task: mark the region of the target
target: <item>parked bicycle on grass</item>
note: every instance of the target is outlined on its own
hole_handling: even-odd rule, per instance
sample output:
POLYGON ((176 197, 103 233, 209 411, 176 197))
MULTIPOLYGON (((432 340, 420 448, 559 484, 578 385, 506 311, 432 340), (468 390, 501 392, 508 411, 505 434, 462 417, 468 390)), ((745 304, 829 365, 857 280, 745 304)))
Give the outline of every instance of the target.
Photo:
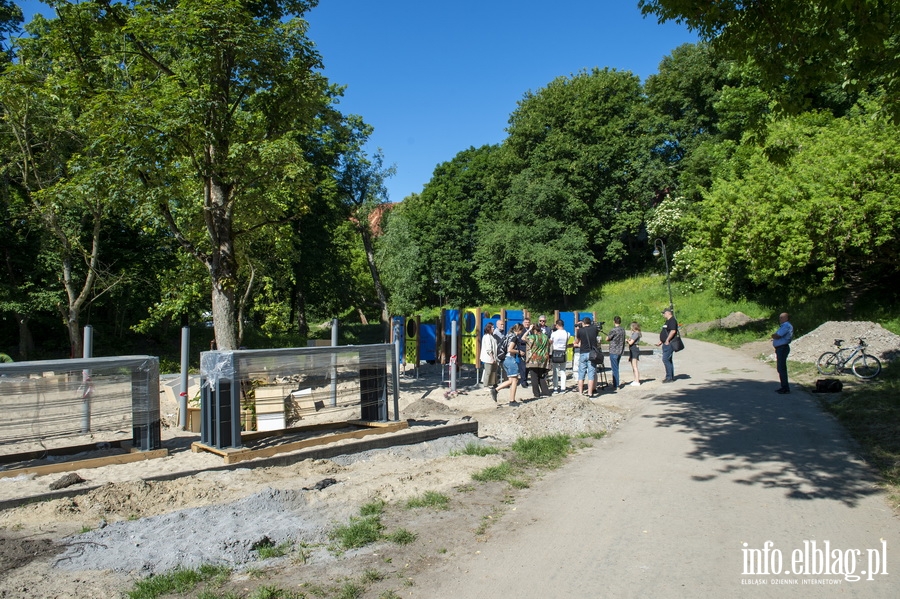
POLYGON ((859 337, 859 343, 852 347, 842 347, 843 339, 835 339, 834 345, 839 349, 835 352, 825 352, 819 357, 816 365, 818 372, 824 375, 834 375, 843 373, 849 367, 855 376, 861 379, 870 379, 875 377, 880 373, 882 366, 880 360, 876 357, 867 353, 865 339, 859 337))

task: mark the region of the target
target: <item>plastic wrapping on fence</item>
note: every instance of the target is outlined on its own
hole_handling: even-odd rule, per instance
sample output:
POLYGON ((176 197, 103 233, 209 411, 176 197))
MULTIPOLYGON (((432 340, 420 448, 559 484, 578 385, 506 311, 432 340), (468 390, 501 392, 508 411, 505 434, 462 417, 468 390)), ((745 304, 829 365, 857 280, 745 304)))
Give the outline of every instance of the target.
POLYGON ((317 417, 316 422, 331 419, 388 420, 389 398, 394 400, 393 412, 396 419, 395 345, 391 344, 371 345, 201 352, 201 442, 218 448, 241 447, 240 432, 279 430, 301 424, 302 420, 317 417))
POLYGON ((149 356, 114 357, 22 362, 0 365, 0 452, 13 449, 14 444, 83 435, 93 435, 93 439, 103 439, 103 434, 131 429, 133 446, 142 450, 159 449, 160 445, 159 373, 158 358, 149 356))

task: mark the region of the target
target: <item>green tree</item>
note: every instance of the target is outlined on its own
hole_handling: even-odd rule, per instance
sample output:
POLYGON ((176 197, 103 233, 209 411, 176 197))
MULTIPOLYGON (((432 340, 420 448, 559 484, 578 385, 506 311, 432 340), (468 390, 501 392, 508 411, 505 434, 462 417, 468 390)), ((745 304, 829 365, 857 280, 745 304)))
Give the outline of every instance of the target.
POLYGON ((429 303, 436 306, 440 301, 431 280, 426 273, 425 256, 418 242, 419 237, 406 214, 406 207, 419 200, 414 193, 387 214, 382 222, 384 233, 376 242, 377 258, 386 288, 389 292, 389 308, 393 314, 411 314, 419 308, 429 303))
MULTIPOLYGON (((72 355, 82 354, 81 313, 97 293, 95 286, 101 278, 101 294, 109 283, 109 264, 101 261, 102 229, 107 220, 123 213, 123 196, 116 193, 121 181, 102 159, 103 150, 93 143, 97 124, 86 119, 79 103, 81 96, 79 87, 68 80, 64 61, 55 61, 54 48, 63 41, 51 23, 38 16, 29 27, 30 37, 22 38, 14 51, 17 60, 7 65, 0 80, 0 108, 3 117, 2 148, 4 159, 3 175, 13 193, 8 197, 18 197, 27 207, 27 212, 20 212, 31 222, 18 230, 43 231, 31 239, 39 240, 37 261, 56 273, 55 307, 67 331, 72 355)), ((18 306, 45 307, 49 299, 45 289, 37 287, 33 275, 15 276, 15 268, 8 268, 12 284, 18 287, 18 306)), ((30 316, 21 312, 18 317, 21 326, 30 316)))
MULTIPOLYGON (((665 134, 654 121, 638 78, 627 72, 596 69, 569 77, 560 77, 535 93, 527 93, 510 117, 509 136, 504 142, 504 167, 510 174, 509 192, 505 194, 502 212, 483 226, 482 239, 506 239, 506 243, 479 246, 479 269, 513 261, 517 267, 492 273, 492 296, 509 294, 508 299, 529 299, 518 294, 533 288, 522 282, 527 277, 547 279, 552 287, 533 291, 544 301, 555 301, 579 292, 600 267, 606 276, 634 265, 645 212, 662 190, 674 182, 658 150, 665 142, 665 134), (524 235, 511 235, 508 228, 532 221, 538 229, 523 231, 524 235), (566 241, 547 245, 544 238, 548 229, 566 241), (574 271, 562 265, 574 261, 574 271), (520 243, 518 251, 512 245, 516 237, 520 243), (543 246, 538 253, 530 246, 543 246), (540 254, 540 261, 528 256, 540 254), (548 253, 555 254, 551 262, 548 253)), ((479 280, 484 281, 486 272, 479 270, 479 280)))
POLYGON ((490 219, 499 214, 505 177, 502 172, 499 146, 486 146, 462 150, 452 159, 436 166, 431 178, 420 193, 406 197, 387 223, 385 237, 380 243, 380 253, 389 272, 392 303, 404 306, 407 311, 442 299, 454 306, 473 305, 481 302, 483 296, 475 269, 475 250, 481 242, 477 225, 480 219, 490 219), (398 255, 410 256, 409 247, 416 247, 414 260, 399 260, 398 255))
MULTIPOLYGON (((119 166, 143 184, 137 196, 145 212, 158 214, 182 248, 206 267, 211 283, 211 302, 216 340, 220 350, 238 347, 237 311, 242 286, 239 263, 243 251, 252 247, 237 240, 262 234, 301 215, 316 181, 303 142, 321 126, 317 118, 329 110, 339 91, 320 74, 321 60, 306 36, 307 23, 300 17, 316 2, 297 1, 187 0, 175 4, 140 0, 121 5, 99 0, 74 4, 55 1, 66 36, 82 42, 62 49, 82 80, 92 84, 83 101, 87 113, 106 126, 98 142, 119 153, 119 166)), ((243 289, 251 279, 248 268, 243 289)))
POLYGON ((855 93, 876 88, 884 89, 887 109, 896 117, 900 116, 900 55, 896 51, 900 29, 900 4, 891 0, 831 0, 815 2, 798 2, 787 0, 771 0, 764 2, 747 2, 735 0, 638 0, 643 14, 656 14, 660 22, 671 20, 684 24, 707 40, 724 56, 744 63, 757 74, 764 89, 773 93, 783 109, 796 113, 816 107, 814 98, 821 95, 823 86, 855 93))
POLYGON ((715 182, 703 206, 701 224, 691 241, 691 267, 695 276, 707 272, 720 292, 738 295, 761 293, 800 298, 827 290, 844 289, 848 313, 861 294, 876 286, 890 284, 899 273, 895 256, 900 249, 900 183, 896 175, 900 166, 900 149, 897 144, 898 127, 872 118, 873 109, 861 109, 849 116, 837 119, 825 113, 810 113, 774 123, 769 130, 765 146, 746 145, 734 156, 731 172, 715 182), (775 162, 769 156, 774 153, 780 158, 775 162))
POLYGON ((370 159, 359 147, 347 152, 344 157, 338 177, 338 193, 348 209, 349 215, 362 241, 368 267, 381 313, 380 318, 386 334, 389 326, 388 299, 380 278, 375 255, 374 228, 379 226, 388 199, 385 180, 394 174, 394 167, 385 167, 380 150, 370 159))

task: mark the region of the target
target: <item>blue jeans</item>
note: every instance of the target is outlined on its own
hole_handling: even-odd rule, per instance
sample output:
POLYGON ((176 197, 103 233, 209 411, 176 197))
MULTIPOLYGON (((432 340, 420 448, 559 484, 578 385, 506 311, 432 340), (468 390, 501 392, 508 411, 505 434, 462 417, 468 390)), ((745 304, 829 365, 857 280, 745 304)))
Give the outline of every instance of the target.
POLYGON ((780 379, 781 389, 785 390, 789 390, 787 366, 787 358, 790 352, 790 344, 786 344, 775 347, 777 371, 780 379))
POLYGON ((674 367, 673 358, 674 350, 670 344, 662 344, 662 360, 665 370, 665 378, 672 380, 674 379, 674 367))
POLYGON ((596 367, 588 358, 588 353, 583 353, 580 357, 578 372, 578 380, 591 382, 596 378, 596 367))
POLYGON ((610 353, 610 364, 613 386, 617 388, 619 385, 620 380, 619 375, 619 367, 621 356, 621 354, 614 354, 610 353))

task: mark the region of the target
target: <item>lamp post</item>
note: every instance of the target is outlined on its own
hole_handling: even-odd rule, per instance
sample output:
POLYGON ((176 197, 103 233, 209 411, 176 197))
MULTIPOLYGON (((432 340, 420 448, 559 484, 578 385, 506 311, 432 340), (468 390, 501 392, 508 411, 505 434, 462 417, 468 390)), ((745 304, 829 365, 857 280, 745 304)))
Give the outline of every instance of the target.
POLYGON ((668 263, 666 249, 664 242, 660 239, 656 239, 654 243, 654 249, 652 253, 653 257, 658 257, 661 251, 664 258, 666 270, 666 280, 670 302, 669 309, 674 310, 670 280, 669 266, 668 263))
POLYGON ((437 276, 434 275, 433 282, 438 291, 439 297, 439 309, 442 309, 443 304, 442 289, 440 285, 441 281, 437 276))

